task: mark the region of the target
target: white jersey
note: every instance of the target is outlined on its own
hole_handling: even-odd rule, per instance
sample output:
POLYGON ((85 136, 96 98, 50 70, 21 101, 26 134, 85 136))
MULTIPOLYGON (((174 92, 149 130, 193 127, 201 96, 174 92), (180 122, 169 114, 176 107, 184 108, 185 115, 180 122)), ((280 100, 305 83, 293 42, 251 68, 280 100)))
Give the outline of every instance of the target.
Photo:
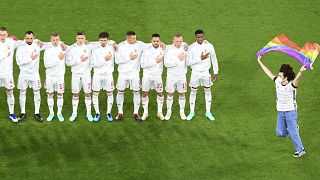
POLYGON ((94 69, 94 73, 97 74, 112 74, 114 70, 114 49, 112 45, 113 44, 108 44, 104 47, 103 48, 100 44, 96 49, 95 48, 92 52, 91 60, 92 66, 94 69), (106 55, 110 55, 112 56, 111 60, 107 61, 104 59, 106 55))
POLYGON ((164 57, 164 64, 167 68, 167 76, 174 77, 183 77, 186 75, 187 71, 186 59, 180 61, 179 56, 181 54, 185 56, 186 57, 186 53, 183 46, 182 46, 179 48, 178 48, 174 46, 170 46, 166 51, 164 57))
POLYGON ((67 51, 63 51, 62 47, 60 45, 56 46, 53 46, 52 43, 48 43, 44 48, 44 65, 46 69, 46 76, 53 76, 55 77, 64 76, 65 72, 65 58, 62 59, 62 61, 59 57, 59 55, 61 52, 65 54, 66 52, 67 51))
POLYGON ((277 77, 275 79, 275 84, 277 97, 276 101, 277 105, 277 111, 288 111, 297 110, 296 95, 296 88, 292 83, 292 81, 291 80, 288 84, 284 85, 281 84, 281 79, 277 77))
POLYGON ((90 55, 91 57, 91 51, 94 47, 91 45, 89 45, 85 44, 81 45, 73 44, 67 52, 66 57, 66 64, 71 67, 72 74, 83 75, 91 75, 91 60, 90 55), (88 58, 86 61, 82 62, 81 60, 81 56, 88 57, 88 58))
POLYGON ((158 48, 154 48, 151 44, 150 46, 147 46, 143 51, 141 59, 141 66, 143 70, 143 75, 158 76, 162 74, 163 70, 163 61, 159 63, 156 62, 157 57, 163 58, 164 54, 164 53, 163 49, 159 46, 158 48))
POLYGON ((211 43, 206 43, 198 44, 197 42, 193 42, 189 47, 187 59, 187 64, 189 67, 190 65, 192 70, 201 72, 209 70, 211 66, 211 62, 212 63, 213 69, 214 74, 218 74, 219 69, 218 67, 218 63, 214 47, 213 46, 211 43), (209 53, 209 55, 207 59, 201 60, 201 56, 202 52, 204 54, 209 53))
POLYGON ((31 75, 38 75, 39 73, 40 52, 40 47, 38 46, 36 41, 32 41, 34 42, 30 45, 29 45, 26 43, 24 43, 18 46, 16 54, 16 60, 18 65, 20 69, 20 74, 31 75), (37 54, 37 56, 35 60, 32 60, 31 56, 37 54))
POLYGON ((13 71, 13 61, 14 51, 15 49, 18 45, 23 43, 23 41, 16 41, 11 38, 5 38, 7 39, 4 42, 0 42, 0 76, 7 76, 12 75, 13 71))
POLYGON ((130 44, 126 41, 124 41, 119 44, 118 49, 115 54, 115 61, 117 65, 118 63, 118 71, 119 73, 132 74, 139 74, 140 70, 140 60, 142 52, 143 48, 144 50, 145 45, 146 44, 141 41, 138 41, 134 44, 130 44), (136 54, 138 54, 137 58, 133 60, 130 59, 130 55, 131 53, 136 54))

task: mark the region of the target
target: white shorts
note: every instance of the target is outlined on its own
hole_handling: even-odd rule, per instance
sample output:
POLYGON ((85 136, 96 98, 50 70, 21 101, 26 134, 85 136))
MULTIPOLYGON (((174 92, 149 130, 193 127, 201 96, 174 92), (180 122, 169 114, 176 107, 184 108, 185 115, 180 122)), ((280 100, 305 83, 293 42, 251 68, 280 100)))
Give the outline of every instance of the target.
POLYGON ((40 90, 41 88, 41 82, 39 74, 34 75, 30 75, 22 74, 20 72, 18 79, 18 89, 23 90, 27 89, 28 87, 33 89, 34 90, 40 90))
POLYGON ((180 93, 185 93, 187 90, 187 85, 186 76, 182 77, 177 77, 167 76, 166 87, 166 92, 170 93, 174 93, 175 90, 179 91, 177 92, 180 93))
POLYGON ((124 74, 119 74, 117 84, 117 89, 122 91, 123 90, 130 87, 131 90, 135 91, 139 91, 140 89, 140 81, 139 74, 132 75, 124 74))
POLYGON ((162 78, 161 76, 157 76, 143 75, 142 82, 142 91, 146 91, 147 93, 151 88, 151 90, 155 89, 157 93, 158 92, 163 92, 163 85, 162 78))
POLYGON ((194 87, 196 88, 200 86, 209 87, 213 86, 212 85, 212 79, 210 74, 209 71, 197 72, 199 71, 192 71, 189 85, 190 87, 194 87))
POLYGON ((79 93, 82 87, 84 91, 84 93, 91 93, 92 82, 91 81, 91 77, 90 73, 89 75, 82 75, 84 76, 77 75, 73 75, 72 73, 72 93, 79 93))
POLYGON ((49 93, 57 92, 58 93, 64 93, 64 76, 55 77, 53 76, 46 76, 46 80, 45 84, 46 92, 49 93))
POLYGON ((8 76, 0 76, 0 87, 5 87, 7 89, 13 89, 15 87, 14 82, 14 80, 12 74, 8 76))
POLYGON ((114 84, 113 75, 111 74, 98 74, 94 73, 93 77, 92 88, 93 91, 100 91, 101 89, 105 90, 109 92, 114 90, 114 84))

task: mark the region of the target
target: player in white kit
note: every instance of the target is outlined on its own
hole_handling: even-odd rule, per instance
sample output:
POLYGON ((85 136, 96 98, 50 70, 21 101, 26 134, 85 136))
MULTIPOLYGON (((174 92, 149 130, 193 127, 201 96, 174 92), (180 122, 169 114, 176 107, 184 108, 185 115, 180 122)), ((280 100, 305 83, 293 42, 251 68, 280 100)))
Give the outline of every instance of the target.
POLYGON ((106 90, 107 96, 107 108, 106 119, 111 122, 113 119, 111 112, 113 101, 114 79, 113 81, 114 61, 114 45, 109 43, 109 34, 106 32, 101 32, 99 35, 99 40, 100 44, 97 48, 92 51, 91 62, 94 70, 92 90, 93 90, 93 95, 92 99, 94 107, 96 113, 94 117, 94 121, 99 121, 100 117, 99 102, 98 98, 100 90, 106 90))
POLYGON ((47 121, 52 121, 54 117, 54 92, 57 92, 57 108, 58 106, 57 116, 59 121, 64 121, 64 118, 62 114, 63 100, 64 89, 65 83, 64 85, 65 65, 65 55, 67 48, 60 40, 60 35, 56 32, 51 33, 50 43, 46 43, 42 48, 44 49, 44 65, 46 69, 46 77, 45 86, 47 94, 47 101, 49 109, 50 114, 47 118, 47 121))
POLYGON ((172 112, 172 108, 174 92, 178 91, 179 95, 180 115, 181 119, 185 120, 186 118, 184 111, 185 105, 185 93, 187 90, 187 86, 186 75, 187 71, 186 58, 186 50, 184 46, 182 45, 183 41, 183 36, 180 34, 176 34, 173 38, 173 46, 168 47, 166 50, 164 57, 164 64, 167 68, 166 90, 168 94, 167 97, 167 113, 165 117, 165 120, 169 120, 171 118, 172 112))
POLYGON ((13 88, 15 87, 14 83, 13 74, 13 60, 14 52, 15 48, 20 44, 18 43, 25 43, 22 41, 18 41, 8 37, 7 27, 0 27, 0 87, 4 87, 6 90, 7 97, 7 101, 9 112, 9 118, 14 122, 18 122, 18 118, 15 116, 14 111, 14 105, 15 99, 13 93, 13 88))
POLYGON ((126 33, 126 40, 120 43, 116 52, 115 57, 115 61, 118 65, 118 69, 119 75, 118 73, 117 90, 118 90, 116 99, 118 108, 118 113, 116 116, 116 120, 120 120, 123 119, 123 111, 124 93, 125 89, 129 87, 133 91, 134 115, 134 119, 139 121, 141 118, 138 112, 140 105, 140 79, 139 75, 140 69, 140 59, 142 51, 146 44, 141 41, 137 41, 135 32, 130 31, 126 33))
POLYGON ((191 67, 192 71, 189 85, 190 85, 191 89, 190 94, 190 112, 188 116, 187 115, 187 120, 191 120, 195 115, 195 107, 197 88, 202 85, 204 88, 206 107, 206 111, 205 115, 209 120, 213 121, 215 119, 211 112, 211 106, 212 96, 211 94, 212 78, 215 82, 218 78, 218 62, 216 56, 215 50, 212 44, 208 42, 204 42, 204 34, 203 30, 196 30, 195 33, 196 42, 192 43, 189 47, 187 58, 187 65, 191 67), (211 79, 210 69, 212 63, 213 69, 213 76, 211 79))
POLYGON ((157 115, 161 120, 165 120, 162 112, 163 102, 164 102, 163 87, 162 77, 163 65, 164 52, 162 48, 161 46, 160 48, 161 43, 160 36, 159 34, 153 34, 152 37, 151 42, 152 46, 147 46, 143 51, 141 59, 141 66, 143 70, 142 85, 142 104, 144 111, 143 115, 140 120, 146 120, 149 115, 148 111, 148 107, 149 101, 148 93, 150 89, 155 89, 157 93, 157 105, 158 109, 157 111, 157 115))
POLYGON ((16 56, 16 60, 18 65, 20 69, 20 72, 18 80, 18 89, 20 89, 20 95, 19 99, 21 111, 21 113, 18 118, 20 122, 25 119, 26 115, 25 109, 26 99, 26 91, 28 87, 33 89, 34 95, 34 99, 35 113, 34 117, 41 122, 42 118, 39 113, 41 101, 40 91, 41 87, 40 75, 39 74, 40 51, 40 47, 34 39, 35 39, 34 33, 31 31, 27 31, 25 34, 25 43, 21 45, 17 48, 16 56))
POLYGON ((91 114, 91 67, 92 69, 90 56, 92 51, 93 47, 85 43, 86 40, 85 33, 81 31, 77 33, 76 38, 76 44, 72 45, 67 52, 66 57, 66 65, 71 66, 72 76, 72 90, 73 96, 72 98, 73 112, 69 120, 74 121, 77 117, 77 112, 79 100, 79 94, 81 89, 84 89, 85 103, 87 112, 86 116, 89 122, 93 121, 93 118, 91 114))

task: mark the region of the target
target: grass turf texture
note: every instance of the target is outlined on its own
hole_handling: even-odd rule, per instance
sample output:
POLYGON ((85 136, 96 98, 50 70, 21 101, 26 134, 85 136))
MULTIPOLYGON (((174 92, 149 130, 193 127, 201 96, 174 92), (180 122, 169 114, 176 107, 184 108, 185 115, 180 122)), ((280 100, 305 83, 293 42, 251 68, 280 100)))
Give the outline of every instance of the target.
MULTIPOLYGON (((133 109, 131 92, 127 91, 125 97, 125 121, 108 123, 104 119, 97 123, 91 123, 86 120, 84 100, 81 95, 77 121, 73 123, 66 121, 61 123, 57 121, 38 123, 33 117, 33 92, 28 90, 26 107, 28 118, 23 123, 13 124, 9 119, 5 91, 1 87, 0 96, 1 107, 0 114, 0 179, 86 179, 90 178, 103 179, 259 179, 315 179, 319 176, 320 163, 319 84, 320 66, 318 61, 314 65, 315 69, 304 73, 298 92, 300 134, 308 153, 301 158, 296 159, 292 157, 294 150, 289 138, 283 139, 276 138, 275 133, 276 118, 274 85, 262 71, 255 59, 255 53, 277 35, 284 33, 301 46, 306 42, 320 42, 319 4, 316 0, 297 1, 281 0, 259 1, 248 0, 238 1, 167 1, 146 1, 140 0, 107 2, 102 0, 84 1, 48 1, 42 0, 32 1, 2 0, 1 25, 8 27, 9 33, 23 38, 25 30, 33 30, 38 38, 44 41, 49 41, 49 32, 58 31, 63 41, 70 44, 75 42, 75 31, 86 30, 88 40, 95 41, 99 32, 106 30, 110 33, 112 39, 118 42, 124 40, 124 33, 129 30, 135 30, 139 39, 148 42, 152 33, 160 33, 165 43, 171 43, 172 36, 178 32, 184 34, 186 43, 194 42, 194 31, 199 28, 204 29, 206 38, 214 44, 218 58, 220 69, 218 82, 214 84, 212 109, 217 121, 209 122, 204 116, 205 103, 202 89, 198 91, 196 107, 196 118, 190 122, 181 121, 178 114, 178 100, 174 100, 174 112, 171 121, 161 122, 156 117, 155 93, 151 92, 149 110, 151 115, 146 122, 136 123, 131 116, 133 109)), ((301 65, 291 58, 279 53, 271 53, 262 58, 275 74, 282 63, 290 63, 296 72, 301 65)), ((71 98, 71 74, 69 66, 65 77, 66 89, 63 113, 67 121, 72 111, 71 98)), ((40 112, 45 119, 48 114, 45 90, 41 89, 42 100, 40 112)), ((106 97, 103 92, 100 96, 100 111, 104 115, 106 107, 106 97)), ((19 114, 19 91, 15 88, 15 113, 19 114)), ((43 83, 45 78, 43 60, 40 69, 40 73, 43 83)), ((16 84, 19 70, 15 64, 14 73, 16 84)), ((189 106, 187 101, 185 114, 188 114, 189 106)), ((116 103, 111 111, 116 114, 116 103)), ((115 81, 118 74, 114 73, 115 81)))

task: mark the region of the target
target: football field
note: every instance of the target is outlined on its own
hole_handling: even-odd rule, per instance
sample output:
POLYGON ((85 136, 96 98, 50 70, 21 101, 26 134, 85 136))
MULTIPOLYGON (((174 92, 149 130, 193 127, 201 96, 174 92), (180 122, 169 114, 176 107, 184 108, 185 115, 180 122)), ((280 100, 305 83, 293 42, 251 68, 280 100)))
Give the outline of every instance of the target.
MULTIPOLYGON (((45 42, 49 41, 51 32, 58 31, 62 41, 69 45, 75 43, 75 33, 84 30, 89 41, 97 41, 99 32, 107 31, 111 39, 119 43, 125 39, 125 33, 130 30, 136 31, 138 40, 150 42, 152 33, 160 33, 163 43, 170 44, 175 33, 181 33, 188 44, 194 42, 194 30, 204 29, 206 39, 214 45, 219 65, 219 80, 213 84, 212 109, 216 121, 212 122, 205 118, 205 105, 203 89, 198 90, 194 119, 188 122, 180 119, 177 93, 173 103, 173 114, 170 121, 160 121, 156 116, 157 111, 156 92, 150 93, 149 118, 144 122, 136 122, 132 117, 133 109, 132 92, 127 90, 125 94, 124 112, 125 117, 123 121, 108 122, 103 115, 99 122, 88 122, 86 116, 83 92, 80 97, 77 120, 73 122, 67 121, 72 112, 71 75, 71 67, 66 67, 64 104, 63 111, 65 122, 59 122, 57 118, 50 122, 37 122, 33 116, 34 112, 33 91, 28 88, 26 109, 27 119, 20 123, 15 124, 9 120, 5 89, 0 87, 0 179, 230 179, 319 179, 320 172, 320 57, 314 64, 314 69, 303 74, 297 92, 300 133, 307 154, 299 158, 293 158, 294 149, 290 138, 278 138, 275 131, 277 119, 275 85, 264 73, 257 62, 255 54, 273 38, 283 33, 300 46, 308 42, 320 42, 320 5, 318 0, 271 0, 267 1, 257 0, 210 0, 175 0, 127 0, 110 1, 96 0, 89 1, 37 0, 30 1, 20 0, 1 0, 0 26, 6 26, 8 33, 23 39, 26 30, 32 30, 37 38, 45 42)), ((301 64, 293 58, 278 52, 272 52, 263 57, 264 62, 276 75, 281 64, 289 62, 297 73, 301 64)), ((45 120, 48 115, 47 95, 42 87, 40 113, 45 120)), ((99 97, 101 115, 106 113, 106 93, 101 93, 99 97)), ((15 114, 20 115, 19 90, 15 88, 15 114)), ((40 74, 43 86, 45 75, 42 54, 40 64, 40 74)), ((14 61, 14 74, 16 87, 18 81, 19 69, 14 61)), ((114 116, 117 112, 116 101, 111 111, 114 116)), ((189 98, 187 98, 186 113, 189 114, 189 98)), ((189 82, 191 71, 189 67, 187 77, 189 82)), ((118 79, 116 70, 113 79, 118 79)), ((144 111, 140 105, 140 115, 144 111)), ((166 74, 164 70, 163 76, 165 81, 166 74)))

